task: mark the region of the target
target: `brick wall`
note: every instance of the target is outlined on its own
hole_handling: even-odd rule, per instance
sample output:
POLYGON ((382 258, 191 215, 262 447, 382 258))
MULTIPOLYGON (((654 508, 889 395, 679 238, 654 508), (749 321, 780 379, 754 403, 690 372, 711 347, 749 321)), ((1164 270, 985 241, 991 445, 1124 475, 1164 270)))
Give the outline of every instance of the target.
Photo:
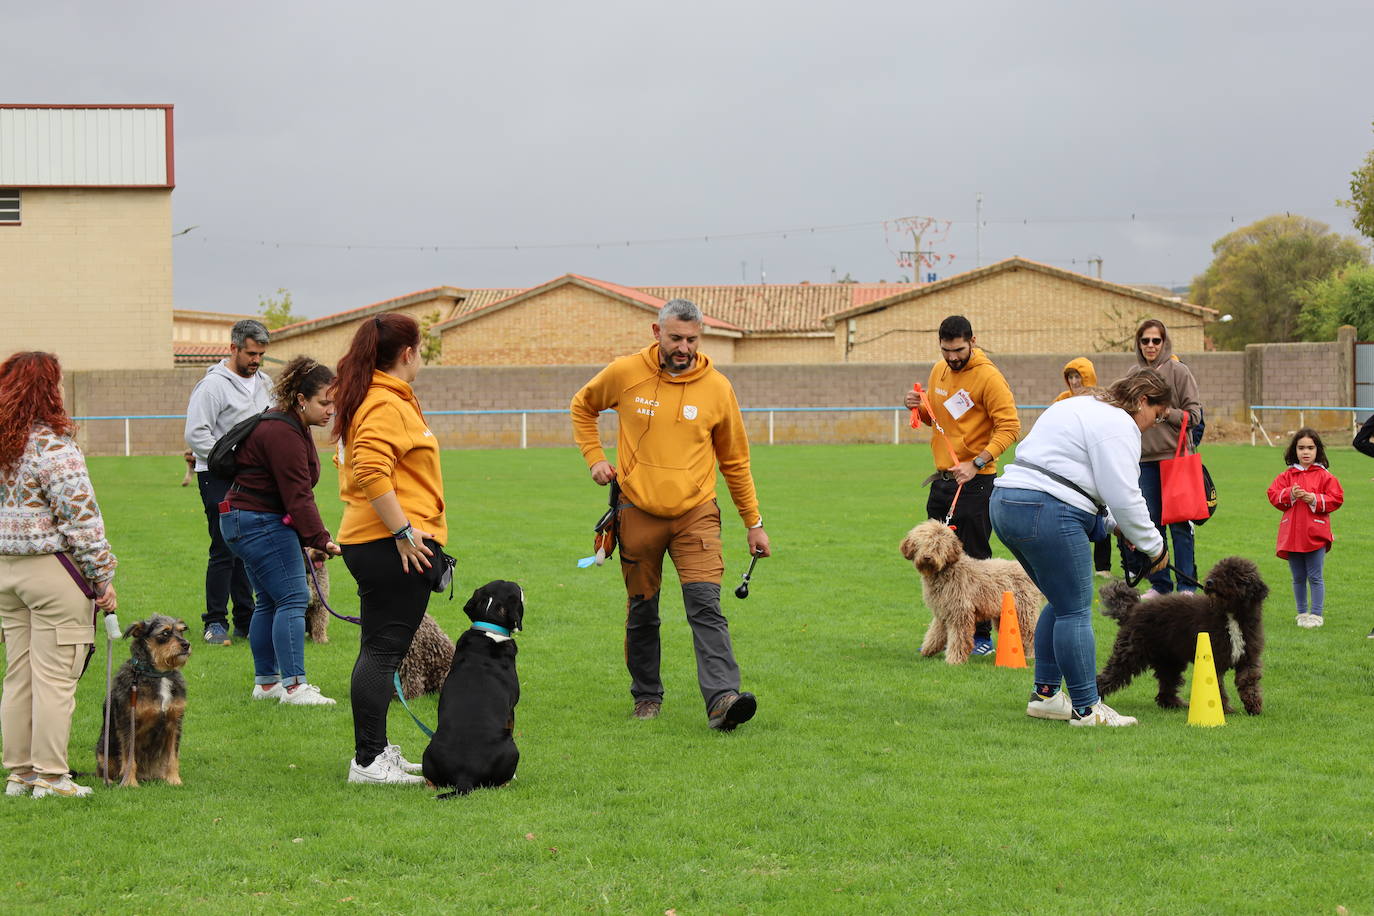
POLYGON ((117 367, 170 367, 172 363, 172 294, 171 191, 151 189, 23 189, 21 203, 21 226, 0 226, 0 317, 4 354, 33 349, 57 352, 66 371, 117 367))
MULTIPOLYGON (((895 418, 902 439, 911 437, 906 416, 896 409, 914 381, 926 382, 932 363, 787 365, 723 365, 745 408, 812 407, 892 407, 878 412, 774 413, 772 434, 774 442, 892 442, 895 418)), ((437 416, 439 410, 551 410, 555 413, 524 415, 524 437, 529 446, 566 446, 572 444, 567 408, 573 394, 602 367, 595 365, 576 366, 480 367, 426 367, 415 385, 443 447, 517 447, 521 441, 521 415, 437 416)), ((184 414, 187 397, 203 369, 79 372, 68 374, 69 405, 73 415, 184 414)), ((1185 359, 1198 381, 1208 417, 1246 420, 1248 364, 1260 359, 1251 352, 1192 354, 1185 359)), ((1045 405, 1063 389, 1062 368, 1072 355, 1017 355, 995 358, 1021 405, 1045 405)), ((132 444, 135 454, 170 454, 182 451, 183 420, 139 420, 132 423, 132 444)), ((81 442, 90 454, 121 454, 124 446, 122 422, 85 422, 81 442)), ((1099 354, 1092 356, 1101 381, 1109 383, 1123 374, 1132 363, 1129 354, 1099 354)), ((1325 373, 1333 387, 1326 392, 1311 390, 1311 404, 1339 402, 1340 370, 1325 373)), ((755 443, 768 442, 768 415, 748 413, 745 421, 755 443)), ((602 419, 603 442, 613 444, 617 428, 613 416, 602 419)), ((1028 427, 1039 411, 1025 410, 1022 423, 1028 427)), ((1334 344, 1329 346, 1328 367, 1336 357, 1334 344)))
MULTIPOLYGON (((734 362, 742 364, 787 364, 791 363, 812 364, 841 361, 842 354, 835 346, 834 336, 830 334, 796 334, 798 335, 750 336, 736 341, 734 362)), ((711 345, 714 353, 714 340, 711 345)))

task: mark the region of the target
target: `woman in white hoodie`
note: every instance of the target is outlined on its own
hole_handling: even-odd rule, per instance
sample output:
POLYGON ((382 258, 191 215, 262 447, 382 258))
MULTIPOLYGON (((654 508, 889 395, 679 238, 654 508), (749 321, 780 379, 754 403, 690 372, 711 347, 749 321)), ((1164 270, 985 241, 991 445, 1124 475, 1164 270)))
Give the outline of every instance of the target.
POLYGON ((1161 569, 1169 562, 1162 538, 1152 523, 1138 483, 1141 435, 1168 410, 1172 392, 1161 374, 1145 369, 1090 397, 1073 397, 1051 404, 1016 450, 1015 462, 995 482, 990 504, 992 527, 1048 600, 1035 631, 1035 687, 1026 710, 1031 717, 1069 721, 1074 726, 1121 726, 1137 724, 1135 718, 1120 715, 1101 701, 1096 688, 1095 643, 1091 622, 1093 584, 1092 537, 1104 537, 1114 525, 1139 550, 1152 557, 1151 570, 1161 569))

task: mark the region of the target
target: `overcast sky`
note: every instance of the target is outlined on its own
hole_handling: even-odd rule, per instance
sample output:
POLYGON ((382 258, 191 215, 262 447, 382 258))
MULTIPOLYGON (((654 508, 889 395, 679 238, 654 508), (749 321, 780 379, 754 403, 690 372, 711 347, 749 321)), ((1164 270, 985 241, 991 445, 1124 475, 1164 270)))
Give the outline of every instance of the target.
POLYGON ((884 220, 913 216, 937 218, 923 241, 942 277, 978 263, 975 198, 982 192, 981 264, 1016 254, 1087 273, 1100 256, 1106 280, 1185 285, 1210 262, 1210 245, 1224 233, 1273 212, 1295 211, 1352 234, 1348 212, 1333 205, 1374 143, 1370 52, 1374 3, 1346 2, 868 2, 584 0, 580 2, 105 2, 4 3, 5 52, 0 57, 0 101, 23 103, 174 103, 176 156, 173 228, 197 227, 175 240, 175 307, 254 313, 261 297, 286 287, 303 315, 320 315, 439 285, 475 287, 533 286, 570 271, 630 285, 828 282, 835 276, 894 281, 912 273, 896 256, 914 245, 884 220))

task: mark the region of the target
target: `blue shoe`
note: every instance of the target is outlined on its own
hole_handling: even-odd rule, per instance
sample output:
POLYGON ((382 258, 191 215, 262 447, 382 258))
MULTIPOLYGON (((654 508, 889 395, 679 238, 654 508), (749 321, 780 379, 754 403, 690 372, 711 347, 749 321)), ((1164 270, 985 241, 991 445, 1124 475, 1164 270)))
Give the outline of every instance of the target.
POLYGON ((985 656, 994 653, 994 646, 991 638, 985 638, 975 637, 973 647, 971 654, 975 656, 985 656))
POLYGON ((204 635, 204 640, 211 645, 230 645, 232 642, 224 625, 217 623, 211 623, 206 627, 204 635))

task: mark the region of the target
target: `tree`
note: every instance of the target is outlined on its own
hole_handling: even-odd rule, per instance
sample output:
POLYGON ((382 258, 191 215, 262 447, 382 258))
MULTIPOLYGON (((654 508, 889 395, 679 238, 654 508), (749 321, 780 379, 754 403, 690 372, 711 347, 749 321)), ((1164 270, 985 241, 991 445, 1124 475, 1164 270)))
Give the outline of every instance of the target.
POLYGON ((1374 265, 1365 264, 1348 266, 1327 277, 1310 283, 1298 291, 1297 296, 1302 308, 1299 318, 1299 326, 1304 339, 1327 341, 1335 339, 1337 329, 1344 324, 1356 327, 1358 339, 1366 340, 1374 338, 1374 265))
POLYGON ((304 320, 304 316, 295 315, 292 310, 293 303, 291 293, 283 288, 278 288, 275 298, 271 297, 260 296, 259 303, 259 314, 263 316, 264 322, 270 331, 278 328, 304 320))
POLYGON ((1371 150, 1362 166, 1353 172, 1350 186, 1352 199, 1336 201, 1339 205, 1351 208, 1355 213, 1352 219, 1354 226, 1367 238, 1374 240, 1374 150, 1371 150))
POLYGON ((1214 324, 1210 329, 1219 349, 1242 349, 1247 343, 1292 341, 1297 337, 1299 311, 1298 290, 1348 265, 1366 262, 1366 252, 1356 240, 1333 233, 1326 224, 1297 215, 1287 214, 1267 217, 1222 237, 1213 245, 1214 261, 1192 284, 1192 301, 1232 316, 1231 322, 1214 324))
POLYGON ((423 364, 429 364, 436 361, 440 358, 442 350, 442 340, 440 335, 432 332, 430 328, 441 321, 441 311, 437 309, 430 313, 423 316, 420 322, 421 342, 421 353, 423 364))

